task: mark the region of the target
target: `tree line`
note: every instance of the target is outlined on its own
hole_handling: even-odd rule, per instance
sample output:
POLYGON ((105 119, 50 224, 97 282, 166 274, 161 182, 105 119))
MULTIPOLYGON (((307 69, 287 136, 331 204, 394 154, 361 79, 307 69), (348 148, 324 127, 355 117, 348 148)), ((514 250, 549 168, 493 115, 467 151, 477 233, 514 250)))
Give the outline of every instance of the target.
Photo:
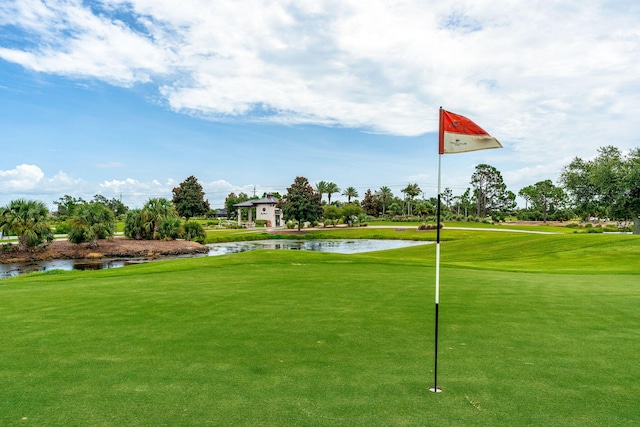
MULTIPOLYGON (((590 161, 577 157, 569 164, 563 167, 557 185, 550 180, 544 180, 520 189, 517 195, 508 189, 499 170, 488 164, 477 165, 470 179, 470 186, 461 194, 455 196, 450 188, 445 188, 441 195, 443 219, 483 219, 490 218, 494 221, 503 221, 507 217, 533 221, 566 221, 577 217, 584 221, 599 220, 619 221, 624 224, 632 222, 634 234, 640 234, 640 149, 636 148, 625 154, 614 146, 604 146, 599 149, 596 157, 590 161), (522 197, 526 204, 525 208, 517 209, 516 196, 522 197)), ((403 197, 396 197, 388 187, 384 186, 374 192, 368 188, 361 201, 357 201, 358 193, 353 187, 347 187, 341 194, 349 199, 346 203, 331 201, 331 195, 342 192, 334 182, 319 181, 314 189, 304 177, 297 177, 281 204, 286 220, 311 222, 323 219, 326 225, 341 217, 347 224, 362 214, 372 217, 423 219, 436 214, 437 198, 417 198, 422 192, 417 183, 409 184, 401 190, 403 197), (322 212, 314 208, 294 214, 301 200, 320 205, 322 212), (297 197, 293 203, 295 193, 306 193, 306 198, 297 197), (322 200, 325 194, 328 200, 322 200)))
MULTIPOLYGON (((550 180, 544 180, 520 189, 517 195, 523 198, 526 204, 523 209, 516 209, 516 194, 508 190, 499 170, 488 164, 477 165, 470 179, 470 186, 462 194, 454 195, 450 188, 445 188, 441 195, 443 219, 491 219, 496 222, 514 216, 521 220, 544 221, 553 220, 564 221, 574 218, 585 220, 598 219, 632 222, 634 234, 640 234, 640 149, 636 148, 626 153, 613 146, 600 147, 595 158, 587 160, 576 157, 562 169, 557 185, 550 180)), ((189 219, 215 214, 211 209, 201 185, 193 175, 172 190, 173 199, 151 198, 139 209, 130 209, 117 199, 108 199, 99 194, 89 201, 67 195, 54 202, 58 211, 50 213, 42 202, 23 199, 14 200, 0 209, 0 232, 16 234, 20 249, 33 248, 52 241, 54 236, 50 223, 53 218, 58 224, 56 232, 66 233, 71 243, 97 245, 100 239, 111 238, 115 232, 117 220, 124 220, 124 236, 136 239, 170 239, 183 238, 204 242, 205 233, 201 225, 189 219)), ((293 221, 300 227, 302 223, 323 220, 325 224, 334 224, 341 221, 349 224, 369 218, 408 219, 423 219, 436 214, 437 197, 426 198, 417 183, 410 183, 400 191, 403 197, 394 195, 389 187, 383 186, 376 190, 367 189, 361 200, 357 190, 351 186, 342 190, 333 182, 321 181, 312 186, 305 177, 297 177, 284 195, 274 194, 279 199, 285 221, 293 221), (333 194, 340 194, 347 198, 347 202, 332 200, 333 194)), ((230 193, 225 200, 226 213, 232 218, 236 215, 235 204, 252 199, 244 193, 230 193)))
MULTIPOLYGON (((51 215, 44 203, 40 201, 21 199, 14 200, 0 209, 0 232, 15 234, 18 238, 18 250, 30 250, 53 241, 54 235, 51 225, 52 218, 57 221, 56 232, 66 234, 69 241, 76 244, 86 243, 89 247, 97 247, 99 240, 112 238, 116 231, 116 220, 124 220, 124 235, 132 239, 171 240, 182 238, 203 243, 206 236, 204 229, 201 224, 189 219, 207 213, 210 209, 201 186, 195 177, 191 176, 173 190, 172 201, 165 198, 150 198, 141 209, 130 209, 117 199, 108 199, 101 195, 96 195, 93 200, 87 201, 67 195, 54 202, 58 210, 51 215)), ((12 246, 5 246, 3 250, 10 250, 12 246)))

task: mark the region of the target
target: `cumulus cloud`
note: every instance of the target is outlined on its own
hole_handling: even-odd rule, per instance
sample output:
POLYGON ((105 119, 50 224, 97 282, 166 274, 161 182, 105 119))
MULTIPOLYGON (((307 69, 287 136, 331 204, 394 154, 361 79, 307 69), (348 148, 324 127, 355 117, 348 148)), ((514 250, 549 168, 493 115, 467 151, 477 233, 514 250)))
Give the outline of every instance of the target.
POLYGON ((638 144, 637 98, 640 87, 640 31, 637 26, 640 5, 627 2, 621 7, 606 1, 579 2, 572 0, 535 3, 506 0, 463 0, 450 4, 409 0, 391 3, 383 0, 270 1, 248 0, 209 2, 202 0, 120 0, 83 2, 78 0, 7 0, 0 5, 0 25, 20 33, 0 44, 0 58, 37 71, 100 80, 125 87, 145 82, 154 85, 166 105, 173 110, 215 120, 261 121, 288 124, 307 123, 358 128, 396 135, 416 135, 437 130, 437 108, 441 106, 472 117, 511 147, 519 160, 545 160, 551 152, 558 156, 585 155, 611 140, 623 149, 638 144))
POLYGON ((4 190, 4 192, 13 192, 28 191, 34 189, 40 184, 44 177, 44 174, 38 166, 34 165, 23 164, 17 166, 13 169, 9 170, 0 170, 0 188, 4 190))
POLYGON ((0 201, 5 204, 12 200, 20 198, 40 200, 48 204, 57 199, 65 194, 84 194, 87 189, 87 183, 83 180, 74 178, 61 171, 52 176, 47 176, 39 166, 30 164, 21 164, 12 169, 6 170, 0 170, 0 201))

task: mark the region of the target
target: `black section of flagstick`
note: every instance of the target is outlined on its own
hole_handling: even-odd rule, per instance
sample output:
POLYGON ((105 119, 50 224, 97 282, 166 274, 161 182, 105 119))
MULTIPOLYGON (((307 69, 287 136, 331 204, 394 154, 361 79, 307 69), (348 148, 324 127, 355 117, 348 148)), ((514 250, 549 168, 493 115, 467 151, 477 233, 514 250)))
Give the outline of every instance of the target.
MULTIPOLYGON (((434 382, 432 392, 438 392, 439 390, 437 384, 437 372, 438 350, 438 344, 439 322, 439 305, 437 300, 435 306, 435 335, 434 358, 434 382)), ((438 194, 437 201, 437 209, 436 238, 436 242, 438 246, 440 243, 440 232, 441 210, 441 196, 442 195, 438 194)))

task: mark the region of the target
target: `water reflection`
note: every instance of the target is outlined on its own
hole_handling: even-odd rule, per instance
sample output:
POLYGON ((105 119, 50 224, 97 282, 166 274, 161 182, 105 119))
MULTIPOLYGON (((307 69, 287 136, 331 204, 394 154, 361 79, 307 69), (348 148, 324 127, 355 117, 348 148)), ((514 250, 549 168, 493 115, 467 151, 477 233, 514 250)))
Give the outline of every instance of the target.
POLYGON ((222 255, 261 249, 292 250, 303 250, 349 254, 401 248, 432 243, 432 242, 400 240, 348 239, 316 239, 312 240, 270 240, 231 242, 207 245, 209 248, 209 256, 222 255))
MULTIPOLYGON (((407 247, 428 244, 434 242, 422 242, 402 240, 388 240, 356 239, 352 240, 342 239, 310 240, 286 240, 269 240, 234 242, 211 244, 207 245, 209 249, 208 256, 216 256, 256 250, 270 249, 281 250, 303 250, 349 254, 407 247)), ((123 266, 153 261, 146 258, 130 258, 132 259, 60 260, 55 260, 0 264, 0 278, 6 278, 34 272, 44 272, 54 270, 97 270, 123 267, 123 266)), ((173 257, 161 257, 153 260, 184 258, 172 256, 173 257)))
POLYGON ((7 278, 35 272, 43 272, 55 270, 99 270, 111 268, 117 268, 141 262, 140 260, 108 259, 102 259, 92 260, 80 259, 78 260, 55 260, 11 263, 0 264, 0 278, 7 278))

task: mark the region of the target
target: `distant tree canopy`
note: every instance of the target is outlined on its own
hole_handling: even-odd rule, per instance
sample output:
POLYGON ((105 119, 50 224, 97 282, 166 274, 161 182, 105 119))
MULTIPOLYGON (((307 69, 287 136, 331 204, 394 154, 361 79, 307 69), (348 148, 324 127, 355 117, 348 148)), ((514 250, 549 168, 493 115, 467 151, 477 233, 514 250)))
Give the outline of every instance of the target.
POLYGON ((325 185, 324 189, 324 193, 326 193, 328 198, 328 204, 331 204, 331 198, 332 194, 338 193, 341 191, 339 187, 333 182, 326 182, 325 185))
POLYGON ((348 203, 351 203, 351 199, 353 198, 357 198, 359 195, 357 191, 354 187, 350 186, 343 191, 342 195, 346 196, 348 200, 347 204, 348 203))
POLYGON ((94 197, 94 201, 104 204, 107 207, 112 210, 115 216, 118 217, 125 215, 129 208, 120 200, 116 198, 108 199, 104 196, 97 193, 94 197))
POLYGON ((379 211, 382 204, 381 200, 373 195, 370 189, 367 190, 361 202, 362 208, 367 215, 373 216, 377 216, 379 211))
POLYGON ((422 192, 418 184, 414 183, 415 184, 408 184, 405 188, 401 190, 405 195, 407 203, 407 215, 411 216, 413 212, 412 211, 412 202, 415 198, 417 196, 422 192))
POLYGON ((64 195, 64 196, 53 202, 57 207, 55 214, 60 220, 65 220, 71 216, 74 212, 77 207, 81 205, 86 202, 81 198, 76 198, 69 195, 64 195))
POLYGON ((471 178, 471 184, 473 188, 473 195, 476 202, 476 213, 478 217, 483 218, 489 215, 494 215, 503 213, 512 209, 516 206, 515 198, 515 194, 507 190, 501 174, 495 167, 485 164, 476 165, 475 171, 471 178))
POLYGON ((636 148, 625 155, 617 148, 612 146, 607 146, 599 148, 597 157, 592 160, 584 160, 577 157, 568 165, 563 168, 560 180, 569 195, 577 213, 584 218, 593 217, 627 220, 632 219, 634 223, 634 233, 640 235, 640 149, 636 148))
POLYGON ((231 219, 237 218, 237 208, 233 205, 244 202, 249 200, 249 196, 246 193, 242 192, 237 195, 232 191, 225 199, 225 206, 227 213, 227 217, 231 219))
POLYGON ((543 216, 543 222, 547 221, 548 212, 552 212, 563 207, 567 200, 567 197, 563 189, 554 185, 551 180, 544 180, 532 185, 522 188, 519 193, 519 196, 523 197, 527 202, 531 204, 531 208, 541 212, 543 216))
POLYGON ((304 222, 313 222, 322 217, 323 211, 319 193, 314 190, 305 177, 296 177, 293 184, 287 190, 287 194, 283 196, 278 203, 278 207, 282 209, 283 215, 285 221, 293 220, 297 222, 299 232, 304 222))
POLYGON ((173 203, 179 215, 186 218, 187 220, 192 217, 203 216, 209 212, 210 208, 209 202, 204 199, 204 193, 202 187, 194 176, 190 176, 177 187, 172 190, 173 194, 173 203))

